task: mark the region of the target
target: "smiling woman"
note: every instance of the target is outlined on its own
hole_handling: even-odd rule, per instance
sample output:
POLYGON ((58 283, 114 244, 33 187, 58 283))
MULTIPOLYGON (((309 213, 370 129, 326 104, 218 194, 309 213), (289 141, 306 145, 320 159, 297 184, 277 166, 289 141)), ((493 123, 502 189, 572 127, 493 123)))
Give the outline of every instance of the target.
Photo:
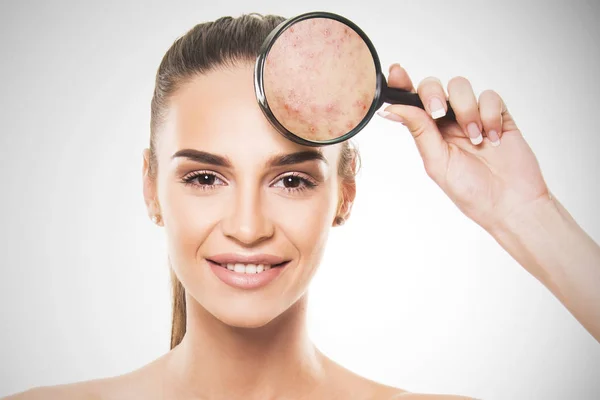
MULTIPOLYGON (((322 260, 330 229, 349 218, 356 193, 355 177, 360 164, 358 152, 348 141, 318 148, 304 146, 286 139, 269 124, 257 103, 253 83, 254 63, 263 40, 284 18, 252 14, 200 24, 175 41, 159 64, 151 106, 150 145, 143 153, 143 194, 149 217, 165 230, 172 283, 173 307, 170 351, 147 365, 121 376, 58 386, 37 388, 10 397, 14 399, 56 398, 227 399, 387 399, 464 398, 457 396, 418 395, 359 376, 326 356, 311 341, 306 328, 308 287, 322 260)), ((398 105, 390 106, 380 115, 405 124, 412 133, 428 173, 465 214, 487 230, 523 266, 550 289, 595 337, 600 337, 600 321, 595 283, 600 282, 598 246, 584 233, 549 192, 534 157, 500 97, 490 90, 477 101, 467 80, 458 77, 449 84, 450 99, 458 122, 437 127, 434 118, 446 113, 429 105, 446 105, 446 96, 438 81, 429 79, 415 89, 405 70, 395 64, 390 70, 389 85, 419 93, 428 111, 398 105)))

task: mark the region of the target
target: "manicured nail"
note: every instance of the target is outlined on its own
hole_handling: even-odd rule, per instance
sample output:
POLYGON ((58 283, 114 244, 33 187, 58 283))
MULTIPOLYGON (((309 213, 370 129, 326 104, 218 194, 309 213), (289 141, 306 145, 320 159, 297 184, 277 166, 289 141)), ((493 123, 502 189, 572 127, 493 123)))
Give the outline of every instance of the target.
POLYGON ((498 134, 495 130, 491 130, 487 133, 488 139, 489 139, 492 146, 496 147, 500 145, 500 139, 498 134))
POLYGON ((431 114, 432 119, 437 119, 442 117, 446 115, 446 112, 444 108, 443 104, 439 98, 435 97, 433 97, 430 101, 429 106, 431 114))
POLYGON ((483 139, 481 132, 479 128, 475 122, 473 122, 467 125, 467 127, 468 135, 473 145, 477 145, 481 143, 483 139))
POLYGON ((384 118, 397 122, 404 123, 404 121, 401 117, 396 114, 383 110, 381 110, 377 112, 377 114, 384 118))

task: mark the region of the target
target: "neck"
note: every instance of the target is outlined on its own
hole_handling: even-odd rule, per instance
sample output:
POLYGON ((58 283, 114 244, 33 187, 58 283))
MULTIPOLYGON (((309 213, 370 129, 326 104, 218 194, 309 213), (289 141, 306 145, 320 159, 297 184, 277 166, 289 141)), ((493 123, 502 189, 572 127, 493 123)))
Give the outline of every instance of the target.
POLYGON ((295 398, 314 389, 324 381, 324 357, 309 339, 306 327, 306 314, 307 296, 306 294, 282 314, 264 326, 257 328, 239 328, 229 326, 217 319, 193 299, 186 295, 187 312, 186 333, 181 343, 172 350, 172 356, 169 364, 177 386, 188 395, 192 395, 204 399, 257 399, 284 398, 292 393, 295 398))

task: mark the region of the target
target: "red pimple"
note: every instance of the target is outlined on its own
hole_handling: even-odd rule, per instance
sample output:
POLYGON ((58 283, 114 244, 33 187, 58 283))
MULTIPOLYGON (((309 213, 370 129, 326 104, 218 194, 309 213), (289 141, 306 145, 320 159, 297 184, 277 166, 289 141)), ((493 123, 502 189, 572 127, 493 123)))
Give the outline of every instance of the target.
POLYGON ((356 107, 361 108, 365 107, 365 103, 361 100, 358 100, 354 102, 353 106, 356 107))
POLYGON ((331 30, 328 28, 327 27, 324 31, 324 33, 325 37, 329 37, 331 34, 331 30))
POLYGON ((294 27, 292 27, 294 26, 290 27, 290 32, 293 33, 294 31, 294 27))

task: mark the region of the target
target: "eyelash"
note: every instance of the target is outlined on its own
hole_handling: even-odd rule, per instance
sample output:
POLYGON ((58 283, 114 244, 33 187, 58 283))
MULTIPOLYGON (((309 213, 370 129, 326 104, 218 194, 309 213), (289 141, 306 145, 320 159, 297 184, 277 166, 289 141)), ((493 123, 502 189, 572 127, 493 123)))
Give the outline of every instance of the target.
MULTIPOLYGON (((191 186, 200 188, 202 190, 210 190, 215 188, 217 186, 221 186, 213 184, 211 185, 200 184, 195 182, 199 177, 204 176, 210 176, 222 181, 216 174, 210 171, 196 171, 188 175, 183 178, 182 181, 186 186, 191 186)), ((280 177, 276 182, 282 181, 283 179, 291 177, 296 178, 300 180, 302 186, 295 188, 283 188, 286 192, 291 193, 295 193, 304 191, 312 189, 317 186, 317 183, 309 179, 298 173, 294 172, 280 177)))

